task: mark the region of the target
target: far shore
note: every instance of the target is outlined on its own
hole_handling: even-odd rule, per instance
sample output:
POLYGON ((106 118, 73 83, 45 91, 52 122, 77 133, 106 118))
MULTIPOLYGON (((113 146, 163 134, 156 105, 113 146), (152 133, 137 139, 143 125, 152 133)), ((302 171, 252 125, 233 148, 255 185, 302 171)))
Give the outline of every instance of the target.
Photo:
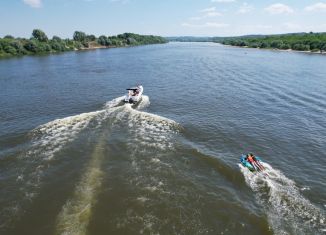
POLYGON ((73 51, 89 50, 122 47, 128 47, 144 45, 165 43, 168 41, 164 38, 159 36, 149 35, 143 35, 132 33, 125 33, 114 36, 108 36, 102 35, 98 37, 94 35, 87 35, 86 33, 79 31, 75 31, 72 39, 62 39, 58 36, 54 36, 50 40, 42 30, 38 29, 33 29, 32 36, 30 39, 22 38, 17 38, 11 35, 6 35, 4 38, 0 38, 0 59, 5 58, 28 55, 42 55, 60 52, 73 51))
POLYGON ((302 51, 290 49, 285 49, 269 48, 262 48, 256 47, 240 46, 235 46, 219 43, 220 44, 225 46, 241 48, 255 49, 260 50, 278 51, 283 52, 296 52, 309 54, 326 55, 326 51, 302 51))

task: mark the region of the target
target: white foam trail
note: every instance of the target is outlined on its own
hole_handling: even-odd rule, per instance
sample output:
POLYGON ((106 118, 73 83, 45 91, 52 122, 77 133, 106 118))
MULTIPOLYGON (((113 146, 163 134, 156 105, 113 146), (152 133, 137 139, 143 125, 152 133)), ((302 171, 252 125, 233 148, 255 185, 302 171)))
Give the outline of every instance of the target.
POLYGON ((289 179, 279 171, 272 168, 269 164, 263 163, 266 170, 259 173, 252 173, 246 168, 239 164, 241 170, 245 178, 247 184, 252 188, 256 195, 257 200, 263 205, 267 212, 269 221, 276 234, 306 234, 315 231, 315 235, 325 229, 325 217, 320 209, 316 207, 308 200, 300 194, 300 189, 295 184, 295 182, 289 179))
MULTIPOLYGON (((85 173, 76 188, 73 196, 64 206, 58 217, 57 221, 56 234, 73 235, 80 235, 87 234, 87 227, 89 223, 94 205, 101 186, 101 177, 103 173, 101 170, 101 166, 104 158, 104 154, 103 150, 105 145, 105 140, 108 134, 104 133, 99 144, 96 147, 91 157, 90 163, 85 173)), ((133 109, 131 104, 126 104, 116 108, 114 113, 111 113, 111 128, 115 128, 115 125, 120 125, 124 127, 129 127, 127 134, 129 135, 128 142, 129 138, 133 138, 138 146, 141 141, 153 142, 153 138, 155 137, 157 142, 162 142, 165 138, 163 135, 173 126, 177 124, 174 121, 155 115, 143 112, 133 109)), ((137 108, 147 107, 149 104, 149 99, 146 95, 137 108)), ((106 107, 115 107, 120 103, 119 99, 115 99, 115 100, 106 105, 106 107)), ((163 183, 160 182, 157 187, 161 187, 163 183)), ((151 189, 156 190, 157 188, 153 186, 151 189)), ((156 160, 157 163, 161 162, 156 160)))
POLYGON ((60 119, 57 119, 48 123, 42 125, 33 130, 32 132, 34 136, 32 150, 28 152, 28 156, 33 155, 47 160, 51 160, 54 156, 56 152, 60 151, 66 144, 74 140, 77 135, 84 129, 85 129, 94 118, 106 112, 102 110, 100 111, 85 113, 60 119))
POLYGON ((172 120, 167 118, 162 117, 158 115, 136 110, 131 108, 131 106, 125 105, 125 111, 120 118, 126 121, 129 127, 129 131, 134 141, 131 142, 132 145, 136 145, 135 144, 144 146, 158 148, 164 150, 172 148, 171 135, 178 132, 179 128, 179 124, 172 120))
POLYGON ((150 104, 149 97, 145 95, 143 95, 141 99, 140 103, 136 108, 137 110, 141 110, 147 108, 150 104))
MULTIPOLYGON (((65 147, 69 143, 75 140, 81 132, 87 128, 99 128, 103 121, 107 120, 113 112, 117 111, 120 107, 115 107, 121 97, 119 97, 108 102, 110 104, 105 109, 93 112, 85 113, 55 120, 39 126, 30 132, 31 140, 32 144, 28 151, 19 156, 21 160, 21 165, 16 172, 16 182, 17 195, 24 195, 24 197, 13 198, 8 204, 3 207, 4 211, 9 211, 5 214, 14 213, 16 218, 24 210, 23 205, 26 202, 30 202, 38 193, 42 180, 43 173, 51 166, 51 161, 55 158, 57 153, 65 147)), ((4 227, 13 219, 11 215, 8 219, 0 222, 0 227, 4 227)))
POLYGON ((100 140, 99 144, 95 148, 88 166, 85 173, 76 188, 72 199, 71 199, 64 205, 62 210, 58 216, 57 221, 57 225, 55 234, 68 235, 80 235, 87 234, 87 227, 89 223, 92 213, 92 209, 96 201, 97 196, 102 182, 101 178, 103 173, 101 169, 101 166, 104 159, 104 154, 105 138, 108 137, 104 134, 100 140))
POLYGON ((80 132, 89 126, 92 121, 94 121, 94 125, 93 128, 97 128, 101 126, 102 121, 107 119, 112 112, 116 111, 117 107, 124 96, 122 96, 107 102, 105 106, 105 109, 88 113, 84 113, 77 115, 55 120, 45 124, 39 126, 32 131, 33 139, 33 143, 32 150, 28 152, 28 156, 34 155, 35 156, 42 157, 43 159, 50 160, 54 157, 55 153, 59 151, 68 143, 73 141, 77 137, 80 132))
MULTIPOLYGON (((116 125, 129 126, 128 133, 135 141, 133 148, 136 144, 141 150, 145 147, 151 147, 164 149, 171 148, 172 144, 168 136, 178 130, 178 124, 171 120, 157 115, 139 111, 141 109, 146 107, 150 104, 148 96, 144 96, 141 102, 136 107, 137 111, 129 104, 120 106, 123 96, 107 102, 103 110, 81 114, 52 121, 38 127, 31 132, 32 140, 32 147, 23 158, 33 163, 28 166, 28 171, 22 168, 22 172, 17 172, 17 183, 22 184, 19 188, 25 192, 26 200, 31 200, 37 193, 41 183, 43 172, 50 166, 52 161, 55 157, 60 156, 56 154, 68 144, 77 138, 81 132, 87 128, 100 128, 103 122, 110 118, 112 128, 116 125)), ((85 234, 86 230, 91 214, 92 205, 94 204, 101 184, 101 176, 102 172, 100 169, 103 159, 102 142, 99 143, 91 157, 90 163, 76 188, 73 198, 66 203, 58 217, 57 234, 85 234)), ((156 164, 162 163, 156 160, 156 164)), ((14 204, 20 207, 18 202, 14 204)))
MULTIPOLYGON (((165 171, 171 167, 164 152, 173 150, 175 146, 174 143, 175 135, 180 131, 180 125, 173 120, 149 113, 132 109, 131 105, 126 105, 120 117, 121 123, 128 127, 128 152, 130 152, 131 167, 135 174, 127 180, 132 185, 137 185, 138 190, 142 190, 145 196, 145 201, 150 200, 152 194, 165 194, 170 192, 166 191, 164 180, 160 176, 160 174, 156 175, 155 172, 165 171), (144 177, 144 171, 152 173, 150 177, 144 177)), ((138 216, 136 212, 134 215, 127 215, 128 219, 124 224, 126 225, 134 223, 131 221, 143 221, 143 228, 138 232, 141 233, 155 234, 155 230, 148 226, 150 224, 159 224, 159 218, 155 215, 151 213, 148 213, 144 216, 138 216), (146 221, 146 218, 151 218, 158 221, 154 222, 146 221)), ((141 101, 147 103, 146 99, 141 101)))
POLYGON ((116 107, 117 106, 123 102, 125 96, 120 96, 122 97, 118 97, 110 101, 106 102, 105 106, 103 107, 107 109, 116 107))

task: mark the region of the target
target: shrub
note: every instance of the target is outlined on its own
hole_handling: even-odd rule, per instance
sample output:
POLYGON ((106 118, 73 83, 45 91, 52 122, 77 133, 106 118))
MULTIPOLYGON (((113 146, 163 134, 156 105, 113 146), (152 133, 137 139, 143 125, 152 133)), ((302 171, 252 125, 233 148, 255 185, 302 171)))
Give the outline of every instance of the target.
POLYGON ((37 53, 38 49, 37 50, 37 46, 35 42, 31 40, 29 40, 24 46, 24 48, 28 51, 35 53, 37 53))
POLYGON ((12 55, 16 55, 17 53, 16 49, 12 46, 8 45, 5 47, 4 46, 4 51, 7 53, 12 55))

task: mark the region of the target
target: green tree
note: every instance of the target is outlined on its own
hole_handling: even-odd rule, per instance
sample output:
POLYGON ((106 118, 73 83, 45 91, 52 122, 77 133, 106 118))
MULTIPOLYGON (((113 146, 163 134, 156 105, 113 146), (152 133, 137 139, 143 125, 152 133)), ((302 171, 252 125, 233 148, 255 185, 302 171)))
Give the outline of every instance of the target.
POLYGON ((310 50, 310 46, 308 45, 306 45, 301 43, 297 43, 293 45, 292 48, 294 50, 302 51, 306 51, 310 50))
POLYGON ((286 50, 290 49, 290 45, 288 44, 282 44, 280 48, 280 49, 285 50, 286 50))
POLYGON ((260 44, 260 48, 266 48, 270 47, 269 43, 267 42, 263 42, 260 44))
POLYGON ((128 37, 127 40, 127 44, 130 45, 136 45, 137 43, 136 39, 132 38, 133 37, 128 37))
POLYGON ((61 38, 57 36, 53 36, 52 39, 54 41, 60 42, 63 40, 61 38))
POLYGON ((112 45, 112 41, 108 38, 107 37, 106 46, 108 46, 112 45))
POLYGON ((283 44, 283 41, 281 40, 275 40, 271 42, 270 46, 273 48, 281 48, 283 44))
POLYGON ((49 44, 48 44, 43 43, 39 46, 40 52, 50 52, 52 48, 49 44))
POLYGON ((42 30, 38 29, 34 29, 32 33, 33 38, 41 42, 46 42, 48 41, 48 37, 47 36, 42 30))
POLYGON ((86 37, 88 42, 89 41, 95 41, 96 40, 96 36, 94 35, 88 35, 86 37))
POLYGON ((238 46, 248 46, 248 43, 245 41, 240 41, 238 46))
POLYGON ((319 50, 320 48, 320 44, 322 43, 318 40, 314 40, 314 41, 309 42, 310 48, 312 50, 319 50))
POLYGON ((54 51, 61 52, 62 52, 66 50, 65 45, 64 43, 58 41, 54 41, 51 43, 51 47, 54 51))
POLYGON ((7 46, 10 46, 10 40, 6 39, 0 39, 0 49, 5 50, 3 49, 7 46))
POLYGON ((8 39, 13 39, 15 38, 11 35, 7 35, 3 38, 8 39))
POLYGON ((106 46, 107 44, 107 42, 108 38, 106 36, 102 35, 97 39, 99 40, 97 40, 100 45, 106 46))
POLYGON ((83 32, 79 31, 75 31, 73 36, 73 40, 77 41, 82 42, 86 41, 86 34, 83 32))

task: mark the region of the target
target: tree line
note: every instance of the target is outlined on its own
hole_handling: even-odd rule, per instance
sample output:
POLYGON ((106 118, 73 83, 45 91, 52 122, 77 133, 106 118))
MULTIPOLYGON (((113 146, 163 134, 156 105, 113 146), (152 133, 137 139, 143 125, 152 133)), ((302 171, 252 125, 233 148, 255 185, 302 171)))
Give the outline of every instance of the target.
POLYGON ((298 51, 324 52, 326 52, 326 33, 315 33, 312 32, 308 33, 286 34, 281 35, 259 36, 249 36, 218 39, 214 41, 227 45, 255 48, 278 49, 286 50, 290 49, 298 51))
POLYGON ((165 43, 168 41, 161 36, 146 35, 142 35, 131 33, 126 33, 115 36, 108 36, 102 35, 98 38, 94 35, 87 35, 86 33, 79 31, 75 31, 73 35, 73 39, 62 39, 57 36, 53 36, 50 40, 48 37, 41 29, 33 29, 32 36, 30 39, 20 38, 16 38, 10 35, 0 38, 0 57, 4 57, 26 55, 40 54, 60 52, 84 49, 100 47, 116 47, 133 46, 151 44, 165 43))

